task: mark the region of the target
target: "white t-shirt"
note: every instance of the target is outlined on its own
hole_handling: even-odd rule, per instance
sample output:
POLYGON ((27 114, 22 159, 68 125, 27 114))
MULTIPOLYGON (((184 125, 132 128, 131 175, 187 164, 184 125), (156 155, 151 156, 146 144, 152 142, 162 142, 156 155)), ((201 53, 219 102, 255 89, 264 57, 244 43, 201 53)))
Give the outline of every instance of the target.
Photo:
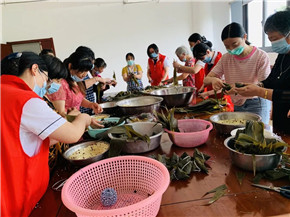
POLYGON ((48 106, 46 102, 41 99, 37 98, 32 98, 26 102, 23 108, 21 119, 20 130, 20 141, 23 149, 26 154, 31 157, 35 155, 39 152, 41 145, 44 139, 45 139, 53 132, 65 123, 67 123, 65 119, 55 112, 48 106))

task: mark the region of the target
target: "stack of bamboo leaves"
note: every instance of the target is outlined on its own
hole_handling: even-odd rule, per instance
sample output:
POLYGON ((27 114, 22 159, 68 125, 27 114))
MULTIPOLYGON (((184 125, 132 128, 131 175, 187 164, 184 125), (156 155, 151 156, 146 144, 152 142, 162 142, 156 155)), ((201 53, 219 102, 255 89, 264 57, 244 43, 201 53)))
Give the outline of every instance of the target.
POLYGON ((283 150, 287 147, 289 147, 289 145, 285 143, 274 138, 265 138, 264 135, 264 126, 263 122, 253 121, 250 120, 246 122, 246 127, 242 130, 238 130, 234 139, 234 148, 238 151, 242 153, 259 155, 276 153, 277 154, 282 154, 283 150))

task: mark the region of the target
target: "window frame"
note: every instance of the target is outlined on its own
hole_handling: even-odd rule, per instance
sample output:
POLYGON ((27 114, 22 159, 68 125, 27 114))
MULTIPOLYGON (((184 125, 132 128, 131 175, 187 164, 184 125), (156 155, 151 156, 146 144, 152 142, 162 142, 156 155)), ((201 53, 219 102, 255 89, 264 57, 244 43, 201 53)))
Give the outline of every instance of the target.
MULTIPOLYGON (((231 3, 231 16, 232 22, 236 22, 241 23, 247 33, 248 33, 248 25, 249 21, 248 16, 248 4, 255 0, 245 0, 241 1, 235 1, 231 3)), ((267 18, 266 10, 267 6, 267 1, 270 1, 268 0, 262 0, 262 19, 261 23, 263 27, 265 23, 267 18)), ((272 52, 271 46, 266 46, 266 35, 263 30, 262 33, 262 46, 260 47, 258 47, 266 52, 272 52)), ((288 7, 290 7, 290 1, 288 0, 287 0, 286 5, 288 7)))

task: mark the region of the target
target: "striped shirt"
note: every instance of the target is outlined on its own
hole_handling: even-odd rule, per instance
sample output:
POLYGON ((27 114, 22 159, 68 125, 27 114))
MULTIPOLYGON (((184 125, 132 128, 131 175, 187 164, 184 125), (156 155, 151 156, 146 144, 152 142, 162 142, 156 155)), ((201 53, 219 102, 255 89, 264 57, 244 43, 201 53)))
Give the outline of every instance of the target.
MULTIPOLYGON (((241 58, 234 55, 228 53, 224 54, 220 60, 217 64, 211 71, 216 74, 216 76, 220 78, 224 75, 225 82, 232 85, 237 82, 240 83, 252 83, 256 84, 260 81, 262 81, 266 79, 270 73, 270 61, 268 55, 263 51, 255 47, 254 47, 250 54, 246 56, 241 58)), ((246 100, 254 97, 243 97, 239 95, 231 95, 232 100, 235 105, 239 106, 243 105, 246 100)))

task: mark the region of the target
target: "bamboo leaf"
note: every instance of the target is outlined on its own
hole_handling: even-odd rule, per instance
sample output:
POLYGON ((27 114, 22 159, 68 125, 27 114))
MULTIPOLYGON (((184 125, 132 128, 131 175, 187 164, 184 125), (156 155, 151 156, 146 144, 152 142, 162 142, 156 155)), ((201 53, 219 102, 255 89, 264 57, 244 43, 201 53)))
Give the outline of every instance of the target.
POLYGON ((210 205, 217 201, 218 200, 223 196, 225 195, 226 191, 227 190, 219 190, 217 191, 216 191, 214 195, 210 201, 209 200, 208 205, 210 205))
POLYGON ((121 153, 123 148, 126 143, 126 141, 124 140, 118 140, 112 139, 110 142, 110 148, 108 153, 108 157, 112 157, 119 156, 121 153))
POLYGON ((240 171, 236 172, 236 176, 238 180, 238 182, 241 186, 242 185, 243 177, 244 179, 245 173, 243 172, 238 172, 240 171))
POLYGON ((256 157, 253 153, 252 158, 252 160, 253 164, 252 162, 253 166, 253 173, 255 177, 256 173, 256 157))
POLYGON ((174 86, 178 86, 177 72, 176 68, 174 68, 173 77, 173 84, 174 86))
POLYGON ((113 73, 113 78, 116 82, 116 75, 114 70, 113 73))
POLYGON ((206 196, 208 194, 213 193, 219 191, 226 190, 227 188, 228 187, 224 184, 222 185, 221 185, 205 193, 202 197, 206 196))
POLYGON ((254 180, 252 180, 254 184, 258 184, 263 177, 264 176, 263 173, 259 173, 252 179, 254 180))

